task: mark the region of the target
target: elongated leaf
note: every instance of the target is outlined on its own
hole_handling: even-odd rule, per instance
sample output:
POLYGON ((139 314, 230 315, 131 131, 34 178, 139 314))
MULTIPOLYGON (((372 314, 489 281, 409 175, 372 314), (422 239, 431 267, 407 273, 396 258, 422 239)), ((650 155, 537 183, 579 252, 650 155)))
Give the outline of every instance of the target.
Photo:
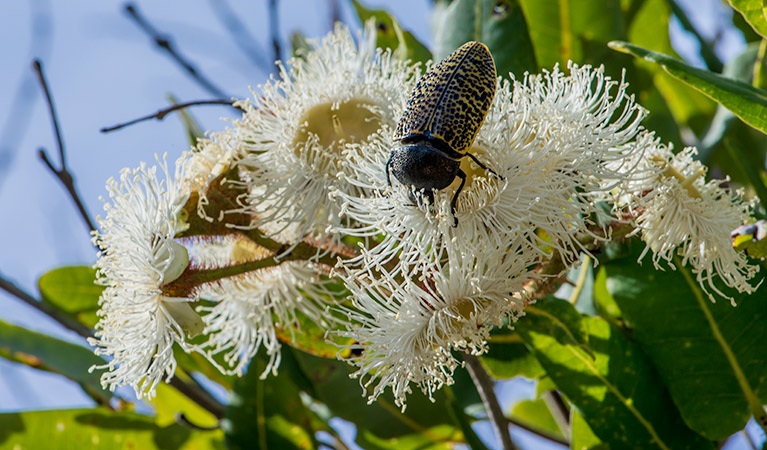
POLYGON ((571 409, 570 426, 571 430, 570 443, 570 448, 573 450, 609 450, 609 447, 604 443, 600 441, 577 410, 573 408, 571 409))
POLYGON ((22 363, 40 370, 48 371, 62 375, 76 382, 97 402, 104 403, 111 397, 110 393, 103 390, 100 384, 99 373, 89 373, 88 369, 94 365, 104 364, 104 360, 97 356, 89 349, 42 334, 0 321, 0 356, 10 360, 22 363))
POLYGON ((728 0, 731 6, 742 15, 745 20, 750 24, 753 29, 763 37, 767 37, 767 19, 765 18, 765 14, 763 0, 728 0))
POLYGON ((688 425, 703 435, 712 439, 724 438, 744 427, 748 419, 755 410, 764 417, 763 403, 767 402, 767 353, 764 346, 767 341, 767 328, 763 325, 767 319, 767 286, 763 285, 753 296, 735 296, 739 306, 734 307, 724 300, 712 304, 702 292, 688 268, 677 265, 678 270, 655 271, 651 264, 637 265, 636 252, 628 257, 606 263, 607 286, 632 327, 639 344, 653 361, 688 425))
POLYGON ((86 325, 93 327, 97 321, 98 300, 104 288, 95 284, 96 272, 91 266, 68 266, 52 270, 41 276, 38 281, 38 285, 43 301, 86 325))
POLYGON ((512 417, 529 426, 540 429, 560 438, 564 438, 559 426, 550 411, 546 403, 543 399, 537 399, 533 400, 524 400, 516 404, 513 409, 511 415, 512 417))
MULTIPOLYGON (((183 414, 189 422, 197 426, 204 427, 214 427, 218 425, 218 419, 212 414, 169 385, 164 383, 159 383, 156 389, 156 396, 150 401, 155 411, 155 423, 160 426, 167 426, 177 422, 177 418, 179 414, 183 414)), ((220 430, 221 436, 223 440, 223 432, 220 430)))
POLYGON ((625 42, 614 41, 609 44, 615 50, 633 54, 660 65, 670 74, 703 93, 724 106, 751 126, 763 131, 767 131, 767 92, 753 87, 747 84, 726 78, 717 74, 690 66, 683 62, 663 54, 651 51, 625 42))
POLYGON ((350 366, 343 362, 320 358, 298 351, 293 351, 300 366, 313 386, 313 397, 328 406, 334 415, 354 423, 358 427, 357 443, 366 448, 370 448, 365 443, 375 443, 377 448, 389 448, 393 449, 406 448, 430 449, 451 448, 453 442, 463 442, 463 436, 448 417, 447 412, 450 407, 444 395, 435 395, 437 401, 435 405, 417 391, 408 396, 407 409, 404 415, 396 405, 388 392, 369 405, 362 395, 361 387, 358 380, 348 378, 351 371, 350 366), (412 442, 413 447, 399 447, 398 443, 412 442))
POLYGON ((227 447, 231 449, 312 449, 317 447, 312 428, 312 414, 303 403, 300 396, 300 389, 291 373, 290 367, 293 362, 289 351, 283 351, 283 359, 280 369, 280 376, 269 375, 264 379, 260 378, 266 366, 265 358, 260 354, 252 359, 247 374, 236 382, 227 414, 227 420, 225 428, 227 447))
POLYGON ((377 46, 380 48, 390 48, 395 56, 403 60, 411 60, 415 62, 425 62, 431 59, 431 52, 419 41, 415 37, 411 32, 403 30, 394 16, 385 10, 375 10, 366 8, 363 4, 356 0, 352 0, 352 4, 357 15, 360 21, 363 25, 371 19, 375 22, 377 34, 377 46))
POLYGON ((686 427, 665 388, 659 381, 655 372, 642 352, 602 318, 582 316, 567 302, 557 299, 548 299, 526 309, 527 315, 516 323, 517 330, 557 386, 583 415, 595 434, 612 448, 706 449, 714 446, 686 427), (587 341, 586 346, 576 344, 578 333, 583 333, 587 341), (567 333, 571 339, 557 339, 552 333, 567 333))
POLYGON ((102 408, 90 409, 58 410, 0 414, 0 449, 35 449, 58 450, 86 449, 91 450, 151 450, 155 449, 200 450, 220 448, 222 444, 220 431, 197 431, 178 424, 173 424, 165 427, 156 425, 151 417, 127 412, 115 413, 102 408))
POLYGON ((526 21, 518 0, 454 0, 448 4, 444 1, 435 6, 435 33, 434 56, 435 60, 441 60, 461 45, 468 41, 480 41, 487 45, 494 58, 498 75, 508 77, 509 72, 519 78, 527 71, 535 73, 539 70, 526 21))

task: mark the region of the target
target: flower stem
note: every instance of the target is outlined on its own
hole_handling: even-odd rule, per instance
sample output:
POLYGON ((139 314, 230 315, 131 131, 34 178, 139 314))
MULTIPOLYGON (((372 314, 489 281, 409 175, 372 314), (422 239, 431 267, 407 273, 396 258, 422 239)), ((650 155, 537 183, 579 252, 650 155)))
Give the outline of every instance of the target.
POLYGON ((517 450, 518 448, 512 441, 507 424, 508 422, 502 411, 494 391, 492 381, 482 366, 478 358, 472 354, 464 353, 463 358, 467 369, 480 395, 488 415, 488 418, 492 424, 502 446, 503 450, 517 450))

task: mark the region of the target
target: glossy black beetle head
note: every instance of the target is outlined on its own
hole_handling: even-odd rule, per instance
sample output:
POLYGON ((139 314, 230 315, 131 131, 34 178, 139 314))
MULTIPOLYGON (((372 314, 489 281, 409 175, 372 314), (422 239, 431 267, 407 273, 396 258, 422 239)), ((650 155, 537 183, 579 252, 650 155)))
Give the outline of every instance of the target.
POLYGON ((414 204, 418 204, 412 190, 423 190, 423 196, 433 204, 433 190, 440 190, 449 186, 457 177, 461 177, 461 183, 451 201, 451 212, 454 218, 454 225, 458 225, 454 215, 457 198, 465 183, 466 175, 460 168, 460 161, 450 157, 442 150, 434 146, 430 140, 422 139, 412 143, 403 144, 392 149, 386 168, 387 183, 391 186, 390 171, 400 183, 411 188, 409 197, 414 204))

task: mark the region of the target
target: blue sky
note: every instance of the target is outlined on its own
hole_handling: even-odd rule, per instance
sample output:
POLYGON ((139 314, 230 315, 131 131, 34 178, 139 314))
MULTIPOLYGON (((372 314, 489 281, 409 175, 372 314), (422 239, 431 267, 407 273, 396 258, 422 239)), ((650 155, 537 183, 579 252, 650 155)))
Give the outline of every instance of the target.
MULTIPOLYGON (((99 133, 100 128, 150 113, 168 104, 166 98, 169 93, 184 101, 212 98, 180 70, 165 54, 156 50, 146 36, 122 13, 122 2, 74 0, 59 2, 51 0, 3 1, 0 9, 0 185, 0 272, 37 296, 36 281, 43 272, 62 265, 92 265, 96 255, 85 228, 65 192, 37 158, 37 147, 46 147, 57 166, 59 162, 49 117, 30 65, 34 56, 42 59, 60 119, 70 169, 75 173, 83 200, 93 217, 100 213, 106 178, 117 175, 122 167, 136 167, 140 161, 154 162, 154 154, 167 152, 172 160, 187 148, 185 133, 176 115, 159 122, 147 122, 109 134, 99 133)), ((213 11, 214 0, 167 0, 151 2, 146 0, 137 2, 140 9, 157 28, 171 34, 180 51, 229 94, 241 98, 249 95, 248 86, 257 86, 269 75, 239 49, 213 11)), ((74 383, 0 360, 0 411, 91 406, 91 402, 74 383)), ((315 38, 330 30, 329 2, 314 0, 288 0, 281 2, 279 27, 286 51, 291 32, 298 31, 315 38)), ((79 343, 81 339, 1 291, 1 319, 79 343)), ((387 6, 411 32, 428 45, 431 40, 428 22, 429 0, 366 1, 369 6, 387 6)), ((231 6, 248 28, 262 52, 270 56, 266 2, 231 2, 231 6)), ((691 16, 709 36, 715 34, 724 10, 717 0, 697 2, 689 0, 691 16)), ((231 114, 230 108, 202 107, 191 111, 206 129, 223 129, 226 125, 220 117, 231 114)), ((725 61, 735 56, 743 45, 735 34, 725 33, 719 51, 725 61)), ((693 55, 693 43, 680 35, 675 41, 682 55, 693 55)), ((346 23, 356 24, 346 1, 339 0, 346 23)), ((520 384, 503 396, 529 395, 529 388, 520 384)))

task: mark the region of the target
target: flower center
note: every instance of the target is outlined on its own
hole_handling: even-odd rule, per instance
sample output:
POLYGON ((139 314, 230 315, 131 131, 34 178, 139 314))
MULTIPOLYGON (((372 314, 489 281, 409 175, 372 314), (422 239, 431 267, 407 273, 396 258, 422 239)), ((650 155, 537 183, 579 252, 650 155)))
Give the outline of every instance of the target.
POLYGON ((314 106, 305 111, 300 121, 301 124, 293 142, 294 150, 300 158, 303 153, 310 161, 328 164, 337 161, 345 144, 363 142, 380 128, 380 118, 373 110, 373 104, 362 100, 353 99, 340 104, 322 103, 314 106), (312 136, 316 136, 319 148, 309 148, 306 144, 312 136), (307 150, 313 154, 306 155, 307 150))

